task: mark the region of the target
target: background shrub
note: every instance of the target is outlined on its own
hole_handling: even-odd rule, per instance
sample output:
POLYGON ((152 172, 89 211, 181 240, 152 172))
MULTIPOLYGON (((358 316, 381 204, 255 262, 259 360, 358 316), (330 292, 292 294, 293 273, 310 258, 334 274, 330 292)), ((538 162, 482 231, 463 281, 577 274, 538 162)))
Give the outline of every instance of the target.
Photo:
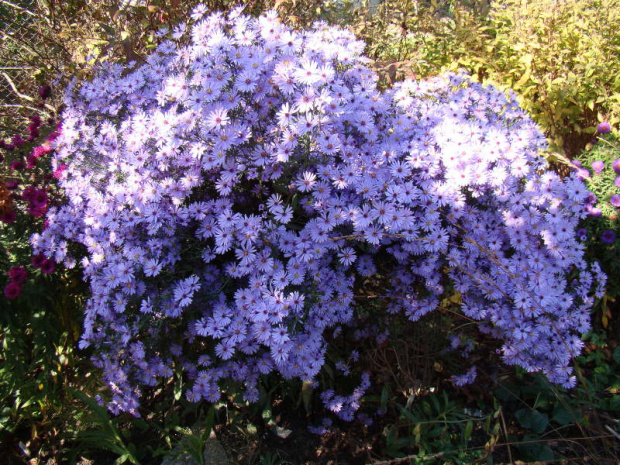
POLYGON ((521 104, 546 133, 551 143, 551 149, 575 157, 590 140, 599 121, 606 119, 615 124, 620 116, 620 83, 619 76, 620 33, 615 26, 620 18, 620 3, 616 0, 592 0, 527 2, 507 0, 500 2, 417 2, 381 2, 377 8, 367 12, 354 28, 368 43, 368 54, 381 63, 392 77, 404 74, 432 75, 446 69, 466 68, 480 81, 489 82, 517 93, 521 104))

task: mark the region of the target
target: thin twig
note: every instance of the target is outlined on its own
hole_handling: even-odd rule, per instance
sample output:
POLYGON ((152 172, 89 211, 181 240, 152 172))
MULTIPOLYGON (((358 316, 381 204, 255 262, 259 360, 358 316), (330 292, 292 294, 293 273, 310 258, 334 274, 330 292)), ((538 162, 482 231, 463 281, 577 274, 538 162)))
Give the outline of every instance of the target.
MULTIPOLYGON (((23 108, 38 112, 40 112, 42 108, 37 108, 26 105, 20 104, 0 104, 0 107, 11 108, 23 108)), ((52 112, 56 112, 55 108, 47 104, 45 104, 45 108, 46 108, 52 112)), ((47 116, 51 115, 48 113, 46 113, 47 116)))
POLYGON ((608 425, 605 425, 605 428, 609 431, 618 439, 620 439, 620 434, 614 430, 608 425))
MULTIPOLYGON (((509 444, 508 435, 508 430, 506 426, 505 418, 504 417, 502 408, 500 407, 499 411, 499 415, 501 420, 504 431, 504 434, 506 438, 507 444, 508 442, 507 448, 508 455, 509 457, 509 461, 510 463, 514 463, 511 451, 511 448, 509 444)), ((495 444, 496 448, 498 444, 495 444)))

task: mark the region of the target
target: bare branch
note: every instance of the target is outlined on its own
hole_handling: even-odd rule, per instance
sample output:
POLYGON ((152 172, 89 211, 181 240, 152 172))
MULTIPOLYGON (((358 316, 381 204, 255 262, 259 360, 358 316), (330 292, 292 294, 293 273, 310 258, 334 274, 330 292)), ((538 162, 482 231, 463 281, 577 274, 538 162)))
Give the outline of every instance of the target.
MULTIPOLYGON (((41 108, 37 108, 26 105, 20 104, 0 104, 0 108, 23 108, 38 112, 41 112, 41 108)), ((52 113, 45 112, 45 116, 51 116, 53 115, 51 114, 56 112, 56 110, 53 106, 46 104, 45 103, 45 108, 51 112, 52 113)))
POLYGON ((33 98, 24 94, 20 93, 11 79, 6 73, 2 72, 1 74, 2 74, 14 92, 21 98, 28 101, 33 102, 34 100, 33 98))

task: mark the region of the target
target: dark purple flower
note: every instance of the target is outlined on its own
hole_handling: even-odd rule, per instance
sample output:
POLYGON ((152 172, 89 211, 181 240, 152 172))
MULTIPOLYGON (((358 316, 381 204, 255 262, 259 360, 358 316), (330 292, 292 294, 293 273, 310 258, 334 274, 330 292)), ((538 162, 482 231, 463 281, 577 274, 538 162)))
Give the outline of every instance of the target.
POLYGON ((605 121, 600 123, 599 123, 597 127, 597 131, 602 134, 605 134, 611 132, 611 127, 609 123, 610 122, 605 121))
POLYGON ((7 298, 11 300, 17 298, 21 293, 22 289, 19 283, 13 281, 6 285, 4 289, 4 293, 7 298))
POLYGON ((611 165, 616 174, 620 174, 620 159, 618 159, 611 163, 613 164, 611 165))
POLYGON ((610 230, 605 230, 601 235, 601 241, 607 244, 611 244, 615 242, 616 238, 614 231, 610 230))
POLYGON ((37 190, 36 187, 32 186, 27 186, 24 190, 22 194, 22 199, 26 200, 27 201, 31 201, 34 195, 37 190))
POLYGON ((20 285, 24 283, 27 277, 27 273, 26 269, 22 266, 14 266, 9 269, 8 276, 10 277, 12 281, 17 283, 20 285))
POLYGON ((33 169, 36 165, 37 157, 33 155, 35 154, 30 154, 27 158, 27 162, 26 167, 29 169, 33 169))
POLYGON ((620 195, 616 194, 617 195, 612 195, 610 198, 610 203, 615 207, 620 207, 620 195))
POLYGON ((1 208, 0 209, 0 221, 9 224, 13 223, 17 218, 17 216, 14 210, 9 207, 5 206, 1 208))
POLYGON ((40 268, 42 273, 46 274, 50 274, 54 272, 55 268, 55 264, 53 260, 49 259, 45 259, 41 264, 40 268))
POLYGON ((44 189, 36 189, 33 193, 30 200, 31 201, 33 205, 39 206, 43 206, 47 205, 48 201, 48 196, 44 189))
POLYGON ((21 135, 19 134, 15 134, 12 139, 12 143, 15 147, 19 147, 23 145, 25 142, 21 135))
POLYGON ((16 171, 20 171, 24 169, 25 165, 22 161, 12 161, 10 165, 10 169, 16 171))
POLYGON ((44 100, 48 98, 51 94, 51 87, 48 85, 44 85, 39 88, 38 91, 39 96, 44 100))
POLYGON ((595 174, 600 174, 603 170, 605 166, 604 162, 602 161, 594 161, 592 164, 592 168, 595 174))
POLYGON ((38 125, 34 123, 32 123, 27 126, 27 130, 30 135, 34 137, 38 137, 40 134, 38 127, 38 125))
POLYGON ((6 181, 5 185, 8 190, 15 190, 19 185, 19 180, 12 180, 10 181, 6 181))
POLYGON ((31 258, 31 265, 35 268, 40 268, 42 264, 46 259, 45 255, 43 254, 36 254, 38 255, 33 255, 31 258))

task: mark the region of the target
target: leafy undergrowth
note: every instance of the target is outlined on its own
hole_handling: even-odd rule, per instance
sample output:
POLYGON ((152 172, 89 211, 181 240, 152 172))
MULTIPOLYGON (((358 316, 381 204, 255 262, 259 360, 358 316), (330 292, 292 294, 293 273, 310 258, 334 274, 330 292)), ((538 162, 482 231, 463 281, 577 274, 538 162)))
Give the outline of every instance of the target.
MULTIPOLYGON (((476 383, 458 388, 444 371, 454 362, 454 354, 438 353, 428 358, 428 345, 417 345, 397 336, 378 347, 360 347, 363 365, 374 370, 374 384, 362 400, 362 416, 350 423, 320 415, 320 394, 306 383, 285 381, 274 374, 261 380, 261 402, 249 405, 238 397, 231 396, 214 405, 187 402, 180 394, 179 379, 173 378, 166 385, 145 394, 144 417, 111 416, 95 402, 96 384, 81 387, 88 395, 73 388, 64 408, 64 424, 68 428, 40 441, 20 442, 19 434, 3 437, 4 457, 12 457, 8 463, 77 463, 129 463, 147 465, 161 464, 165 456, 179 450, 197 458, 202 456, 207 437, 213 432, 223 447, 231 464, 357 464, 440 463, 445 464, 538 462, 553 463, 619 463, 618 419, 620 415, 620 347, 601 333, 588 335, 585 353, 577 359, 578 386, 568 391, 551 384, 543 377, 507 367, 498 372, 495 352, 481 348, 490 341, 475 340, 470 355, 480 366, 476 383), (318 426, 324 427, 323 435, 310 432, 318 426)), ((449 331, 455 329, 445 318, 440 327, 436 318, 419 322, 417 331, 449 331)), ((324 381, 340 390, 346 388, 337 373, 326 373, 324 381)), ((412 334, 417 330, 409 325, 402 332, 412 334)))

